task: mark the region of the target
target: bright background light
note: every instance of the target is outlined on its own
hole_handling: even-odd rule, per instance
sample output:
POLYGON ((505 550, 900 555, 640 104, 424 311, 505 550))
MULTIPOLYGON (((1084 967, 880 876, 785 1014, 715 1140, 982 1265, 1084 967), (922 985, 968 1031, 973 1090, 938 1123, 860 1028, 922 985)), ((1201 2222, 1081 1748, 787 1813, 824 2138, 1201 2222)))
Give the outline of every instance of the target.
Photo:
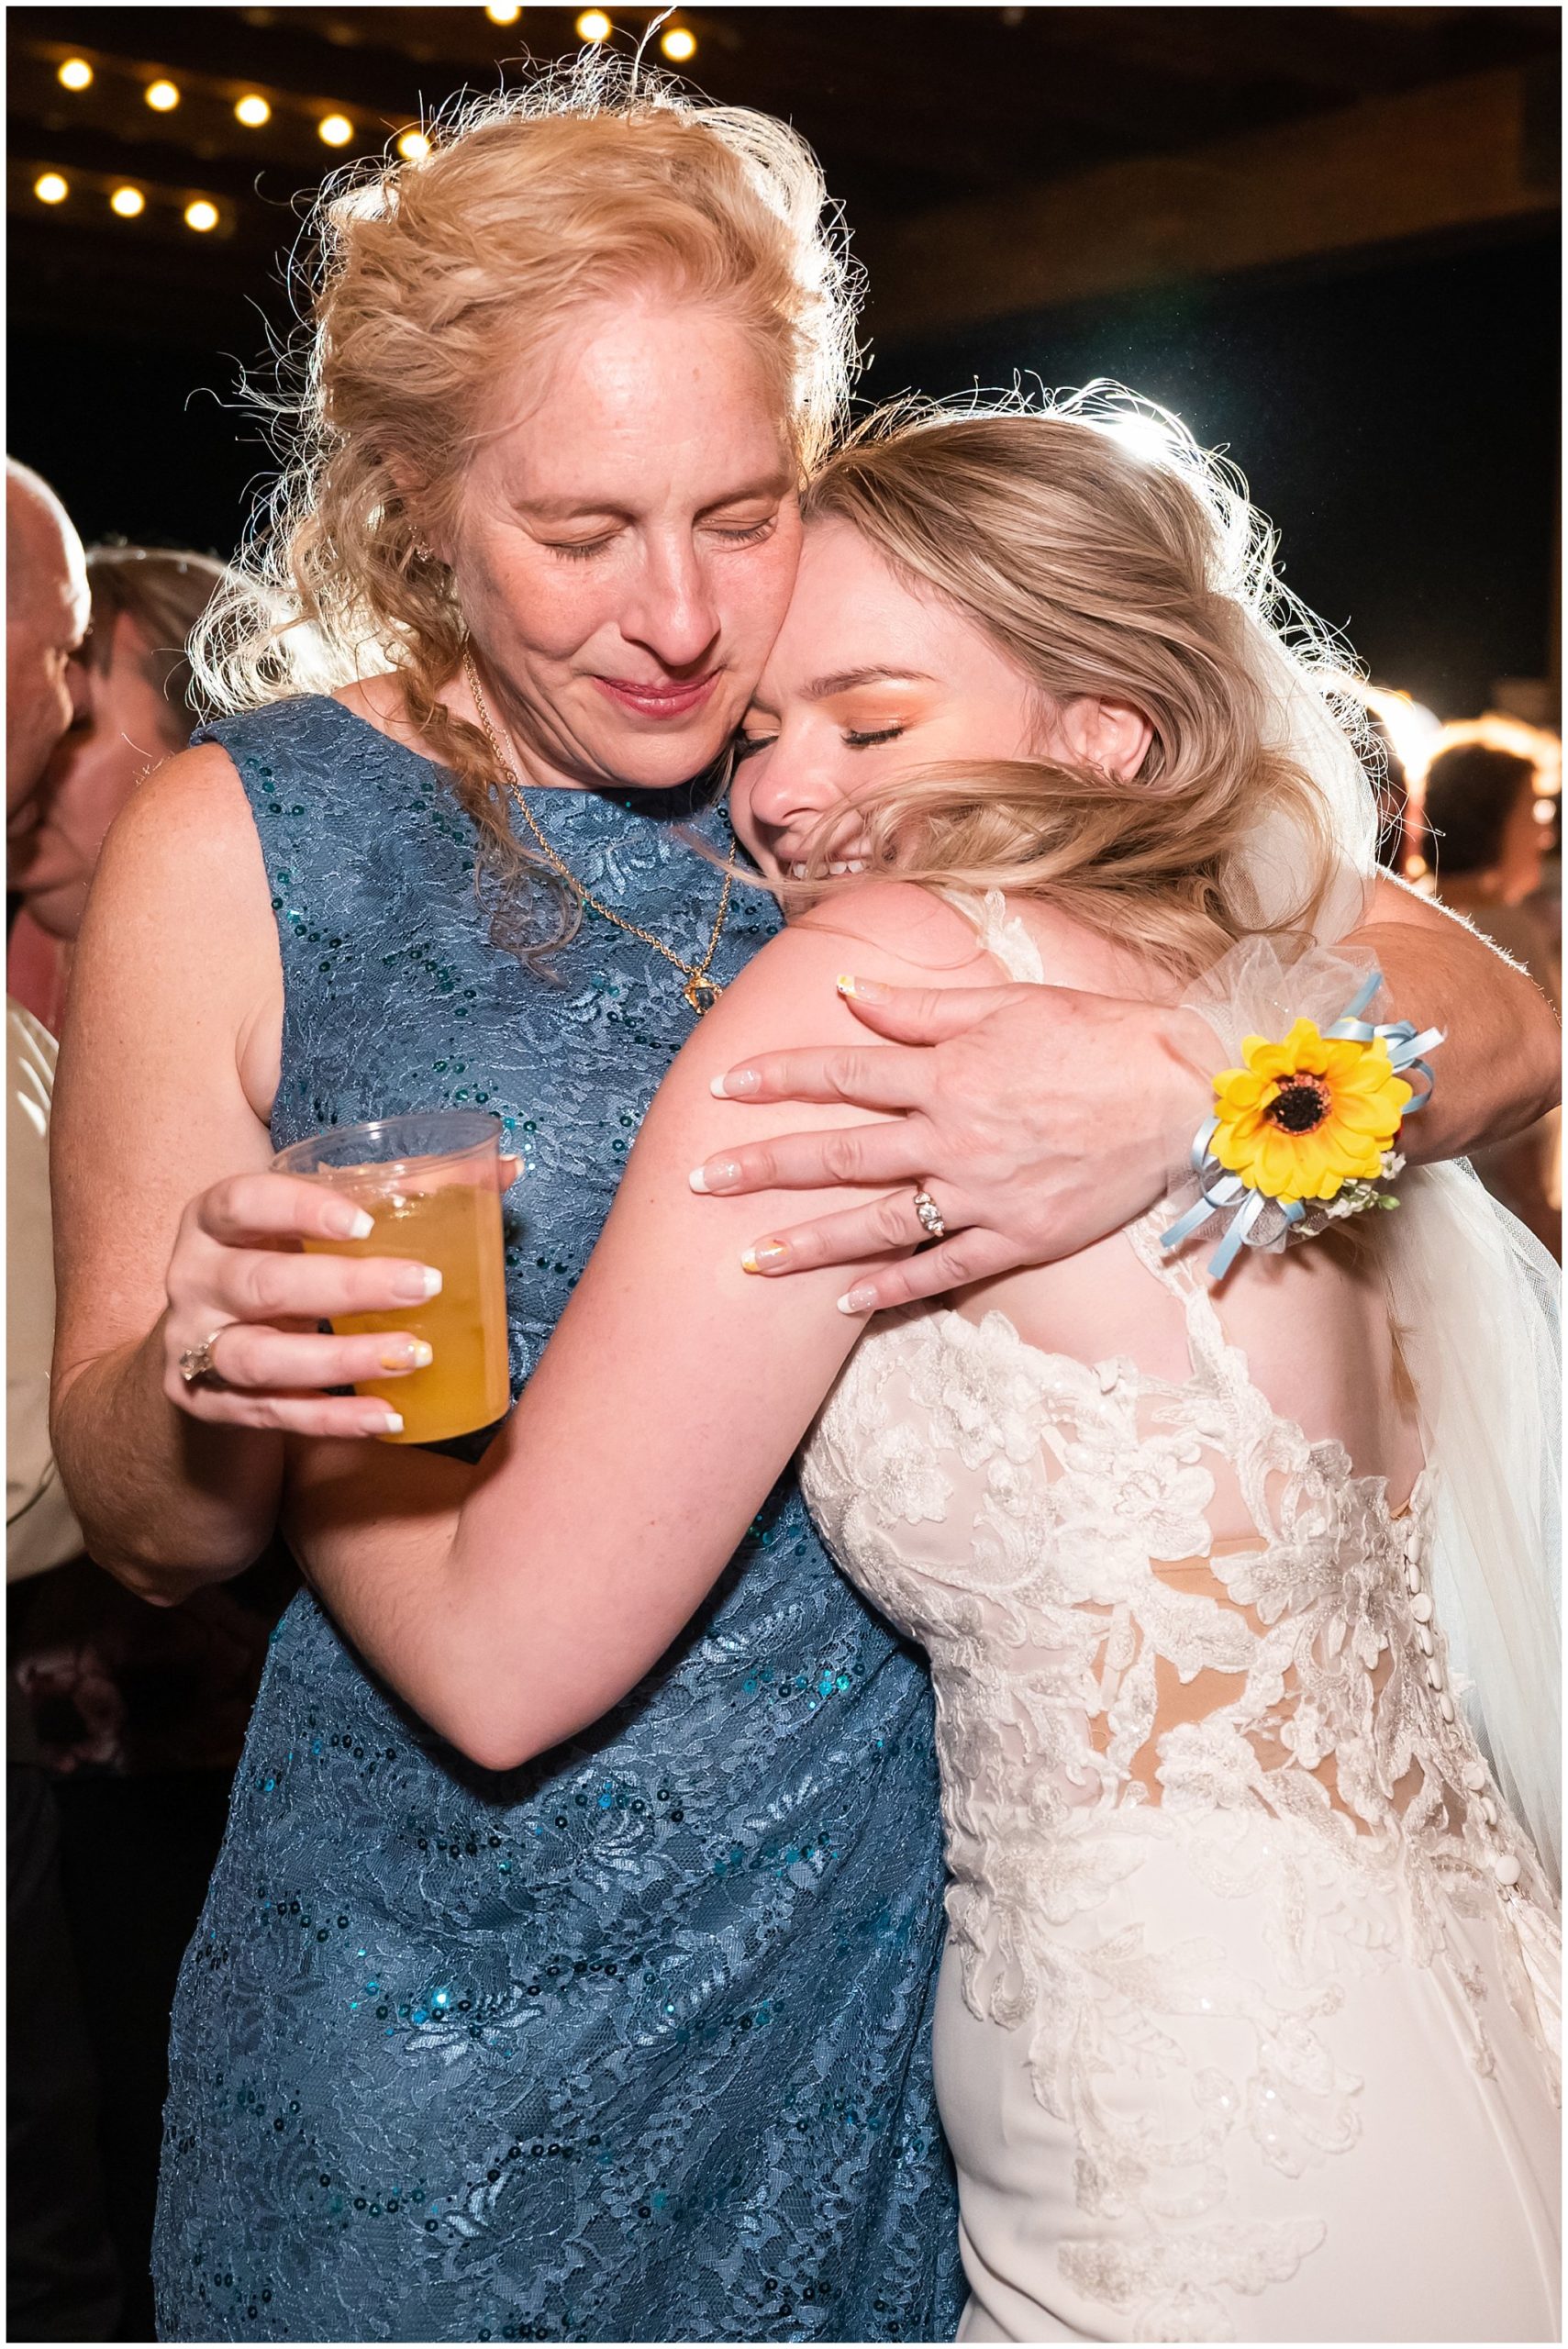
POLYGON ((123 185, 115 189, 110 198, 111 209, 121 218, 134 218, 145 210, 145 198, 140 190, 129 185, 123 185))
POLYGON ((589 9, 576 18, 575 29, 579 39, 587 43, 599 44, 608 39, 613 30, 611 20, 602 10, 589 9))
POLYGON ((1171 430, 1157 418, 1138 413, 1126 413, 1095 418, 1096 428, 1115 440, 1133 455, 1146 462, 1157 465, 1169 462, 1177 443, 1171 430))
POLYGON ((396 142, 396 152, 407 161, 417 162, 426 160, 431 151, 429 140, 420 131, 410 129, 403 134, 396 142))
POLYGON ((673 27, 662 36, 661 47, 665 57, 673 62, 684 63, 695 56, 697 45, 695 34, 687 28, 673 27))
POLYGON ((318 135, 324 143, 335 148, 346 145, 354 137, 353 124, 344 115, 334 113, 321 119, 317 125, 318 135))
POLYGON ((59 173, 44 173, 34 184, 34 195, 45 204, 55 205, 64 200, 69 193, 69 184, 59 173))
POLYGON ((269 101, 258 93, 243 95, 237 103, 234 109, 237 119, 246 128, 260 128, 270 120, 272 110, 269 101))
POLYGON ((145 103, 155 111, 167 113, 180 105, 181 94, 177 86, 169 79, 160 79, 148 85, 144 92, 145 103))
MULTIPOLYGON (((1535 767, 1534 789, 1538 801, 1552 801, 1562 795, 1562 740, 1557 734, 1499 713, 1488 713, 1473 719, 1455 721, 1440 727, 1429 752, 1421 774, 1438 754, 1461 744, 1478 743, 1525 758, 1535 767)), ((1552 819, 1552 808, 1538 807, 1535 813, 1542 823, 1552 819)))
POLYGON ((520 6, 500 5, 486 6, 484 12, 491 23, 503 27, 516 24, 523 14, 520 6))
POLYGON ((1367 707, 1380 719, 1411 790, 1418 790, 1442 729, 1437 717, 1406 692, 1369 685, 1361 690, 1367 707))
POLYGON ((68 91, 78 92, 84 90, 92 84, 94 78, 94 68, 84 58, 75 57, 64 61, 58 69, 58 80, 68 91))
POLYGON ((217 225, 219 217, 217 208, 207 199, 195 199, 185 207, 183 216, 186 225, 194 230, 202 233, 209 231, 217 225))

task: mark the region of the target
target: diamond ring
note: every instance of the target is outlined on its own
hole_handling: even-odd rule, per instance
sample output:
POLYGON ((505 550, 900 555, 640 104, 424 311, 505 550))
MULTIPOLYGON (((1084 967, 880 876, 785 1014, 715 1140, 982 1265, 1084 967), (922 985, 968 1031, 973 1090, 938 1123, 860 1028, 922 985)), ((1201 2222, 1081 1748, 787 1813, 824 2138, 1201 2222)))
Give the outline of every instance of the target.
POLYGON ((914 1206, 917 1216, 927 1236, 937 1241, 946 1236, 947 1227, 941 1214, 928 1191, 918 1187, 914 1194, 914 1206))
POLYGON ((180 1375, 187 1388, 225 1389, 228 1384, 217 1370, 213 1360, 213 1349, 221 1328, 197 1344, 183 1350, 177 1360, 180 1375))

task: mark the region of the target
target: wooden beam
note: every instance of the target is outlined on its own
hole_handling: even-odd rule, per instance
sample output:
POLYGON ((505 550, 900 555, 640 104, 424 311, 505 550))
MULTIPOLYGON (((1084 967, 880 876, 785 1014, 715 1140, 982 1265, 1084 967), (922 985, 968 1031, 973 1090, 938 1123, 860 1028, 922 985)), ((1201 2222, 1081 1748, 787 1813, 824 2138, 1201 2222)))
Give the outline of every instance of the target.
POLYGON ((870 272, 879 337, 934 330, 1177 280, 1210 276, 1557 209, 1556 174, 1542 172, 1525 142, 1527 70, 1508 68, 1451 81, 1175 154, 1135 159, 889 223, 864 222, 856 245, 870 272))

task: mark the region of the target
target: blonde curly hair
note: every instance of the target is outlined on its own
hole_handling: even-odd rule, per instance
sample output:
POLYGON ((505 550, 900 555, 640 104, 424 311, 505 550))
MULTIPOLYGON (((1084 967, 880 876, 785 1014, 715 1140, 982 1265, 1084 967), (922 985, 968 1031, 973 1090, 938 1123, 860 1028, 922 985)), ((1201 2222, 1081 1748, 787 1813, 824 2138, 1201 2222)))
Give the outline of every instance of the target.
POLYGON ((198 685, 208 706, 228 712, 391 671, 399 678, 410 725, 444 765, 478 830, 495 934, 529 958, 571 936, 580 909, 541 862, 517 845, 506 814, 506 783, 484 733, 449 712, 440 696, 461 662, 466 632, 447 570, 426 541, 457 508, 467 456, 486 421, 496 370, 549 351, 583 307, 649 283, 727 313, 753 342, 804 479, 828 451, 846 411, 854 364, 858 277, 812 150, 788 126, 749 109, 708 106, 636 61, 599 52, 507 94, 462 104, 427 126, 428 157, 360 167, 325 187, 313 220, 317 263, 306 280, 307 339, 291 361, 298 388, 264 398, 287 462, 232 580, 209 613, 192 650, 198 685))

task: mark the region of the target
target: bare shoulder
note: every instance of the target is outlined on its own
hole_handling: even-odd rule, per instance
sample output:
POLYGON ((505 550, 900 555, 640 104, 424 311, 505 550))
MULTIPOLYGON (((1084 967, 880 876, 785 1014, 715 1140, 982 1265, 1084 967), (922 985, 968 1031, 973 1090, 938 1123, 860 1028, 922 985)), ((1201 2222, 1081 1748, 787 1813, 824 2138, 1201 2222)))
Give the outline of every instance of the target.
POLYGON ((149 774, 109 829, 96 885, 118 889, 145 883, 161 889, 197 883, 205 888, 217 885, 226 902, 233 890, 261 892, 262 910, 270 910, 260 843, 243 785, 228 753, 216 744, 205 744, 180 753, 149 774))
POLYGON ((74 1049, 146 1061, 154 1031, 205 1037, 239 1074, 243 1092, 259 1118, 269 1108, 277 1080, 284 992, 281 955, 264 859, 244 787, 228 754, 213 744, 181 752, 147 778, 112 826, 95 874, 74 963, 66 1039, 74 1049))
POLYGON ((919 972, 927 984, 983 984, 984 956, 973 924, 947 901, 927 887, 891 879, 878 879, 828 893, 781 935, 819 938, 876 950, 919 972))
POLYGON ((1016 896, 1007 899, 1007 915, 1019 922, 1038 952, 1045 982, 1050 985, 1136 1000, 1164 1001, 1175 993, 1175 981, 1129 939, 1110 936, 1043 899, 1016 896))

